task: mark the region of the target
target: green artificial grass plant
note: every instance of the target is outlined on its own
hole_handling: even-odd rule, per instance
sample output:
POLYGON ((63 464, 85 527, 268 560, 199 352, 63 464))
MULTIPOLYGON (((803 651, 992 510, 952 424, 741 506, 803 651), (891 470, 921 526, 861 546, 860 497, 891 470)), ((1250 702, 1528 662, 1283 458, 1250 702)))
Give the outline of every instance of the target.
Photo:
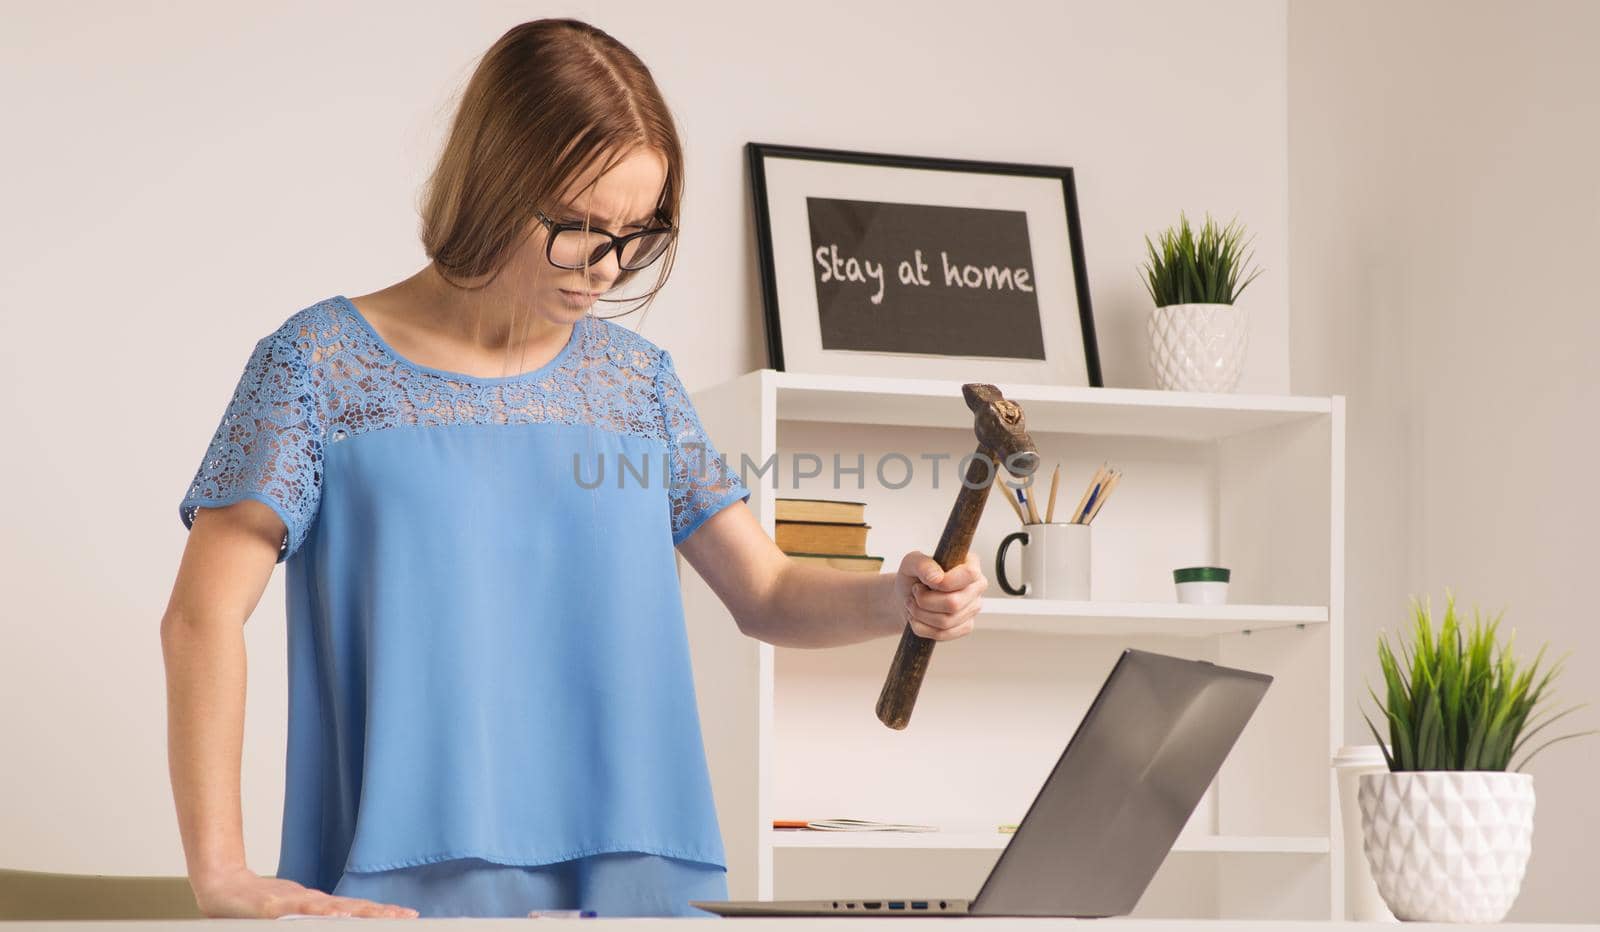
POLYGON ((1448 596, 1443 619, 1435 633, 1429 605, 1413 601, 1413 644, 1401 647, 1398 655, 1381 632, 1377 649, 1386 686, 1386 701, 1369 691, 1389 725, 1387 743, 1370 718, 1363 713, 1391 771, 1485 770, 1490 771, 1520 770, 1537 752, 1557 741, 1595 732, 1569 734, 1544 742, 1511 768, 1511 761, 1533 737, 1551 723, 1582 706, 1574 706, 1539 720, 1548 696, 1546 690, 1560 670, 1561 662, 1538 675, 1546 648, 1541 647, 1532 664, 1523 668, 1509 652, 1515 631, 1502 646, 1496 638, 1500 615, 1487 622, 1476 611, 1472 626, 1464 632, 1456 614, 1454 596, 1448 596))
POLYGON ((1180 213, 1180 225, 1161 232, 1159 247, 1146 236, 1148 257, 1143 266, 1143 282, 1157 307, 1194 303, 1233 304, 1244 289, 1261 271, 1257 270, 1240 282, 1244 266, 1254 254, 1244 255, 1243 229, 1234 220, 1222 228, 1208 215, 1198 232, 1192 229, 1186 216, 1180 213))

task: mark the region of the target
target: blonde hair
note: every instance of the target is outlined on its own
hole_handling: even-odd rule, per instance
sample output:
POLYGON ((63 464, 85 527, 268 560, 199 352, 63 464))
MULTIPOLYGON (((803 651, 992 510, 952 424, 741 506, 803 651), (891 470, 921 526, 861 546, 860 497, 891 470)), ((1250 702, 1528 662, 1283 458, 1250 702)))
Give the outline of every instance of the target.
MULTIPOLYGON (((684 179, 682 146, 670 112, 646 65, 630 50, 598 27, 571 18, 544 18, 513 26, 486 51, 466 86, 436 166, 422 191, 420 234, 426 253, 446 281, 459 278, 495 277, 536 224, 535 209, 552 216, 557 193, 604 157, 605 161, 582 191, 623 158, 643 148, 658 151, 666 161, 666 177, 655 211, 660 220, 677 227, 684 179)), ((669 274, 677 248, 676 237, 658 264, 659 276, 633 312, 648 305, 669 274)), ((627 284, 638 273, 621 270, 614 286, 627 284)))

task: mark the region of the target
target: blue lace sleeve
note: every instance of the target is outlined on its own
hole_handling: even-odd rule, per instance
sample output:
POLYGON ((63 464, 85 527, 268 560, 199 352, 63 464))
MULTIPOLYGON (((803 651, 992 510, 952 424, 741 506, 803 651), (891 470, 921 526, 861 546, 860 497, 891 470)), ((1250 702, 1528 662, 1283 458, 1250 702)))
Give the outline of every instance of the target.
POLYGON ((196 474, 180 504, 180 516, 186 529, 191 527, 198 508, 229 505, 247 498, 258 500, 270 507, 284 523, 285 531, 277 562, 284 562, 303 542, 313 521, 320 497, 322 470, 322 433, 318 409, 301 353, 291 340, 276 332, 261 339, 254 348, 196 474))
POLYGON ((747 501, 751 493, 734 469, 728 465, 707 436, 687 392, 678 377, 668 351, 662 350, 655 381, 656 393, 661 407, 670 467, 669 492, 673 546, 680 544, 711 516, 735 501, 747 501))

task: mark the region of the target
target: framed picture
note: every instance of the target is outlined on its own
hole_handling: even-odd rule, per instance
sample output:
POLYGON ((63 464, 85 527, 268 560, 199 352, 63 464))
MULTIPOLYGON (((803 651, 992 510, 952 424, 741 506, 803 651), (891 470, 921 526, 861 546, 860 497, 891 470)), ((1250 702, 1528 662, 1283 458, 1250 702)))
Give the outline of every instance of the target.
POLYGON ((770 367, 781 371, 1102 386, 1072 168, 831 150, 750 142, 746 147, 752 182, 770 367))

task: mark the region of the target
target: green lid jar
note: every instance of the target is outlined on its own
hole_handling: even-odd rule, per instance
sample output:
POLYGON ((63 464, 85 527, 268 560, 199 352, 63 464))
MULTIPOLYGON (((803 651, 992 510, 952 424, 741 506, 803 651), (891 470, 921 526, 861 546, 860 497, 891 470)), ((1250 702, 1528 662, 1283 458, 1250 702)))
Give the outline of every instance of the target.
POLYGON ((1229 569, 1221 567, 1204 566, 1174 569, 1173 574, 1178 601, 1187 604, 1219 605, 1227 603, 1227 590, 1231 574, 1229 569))

